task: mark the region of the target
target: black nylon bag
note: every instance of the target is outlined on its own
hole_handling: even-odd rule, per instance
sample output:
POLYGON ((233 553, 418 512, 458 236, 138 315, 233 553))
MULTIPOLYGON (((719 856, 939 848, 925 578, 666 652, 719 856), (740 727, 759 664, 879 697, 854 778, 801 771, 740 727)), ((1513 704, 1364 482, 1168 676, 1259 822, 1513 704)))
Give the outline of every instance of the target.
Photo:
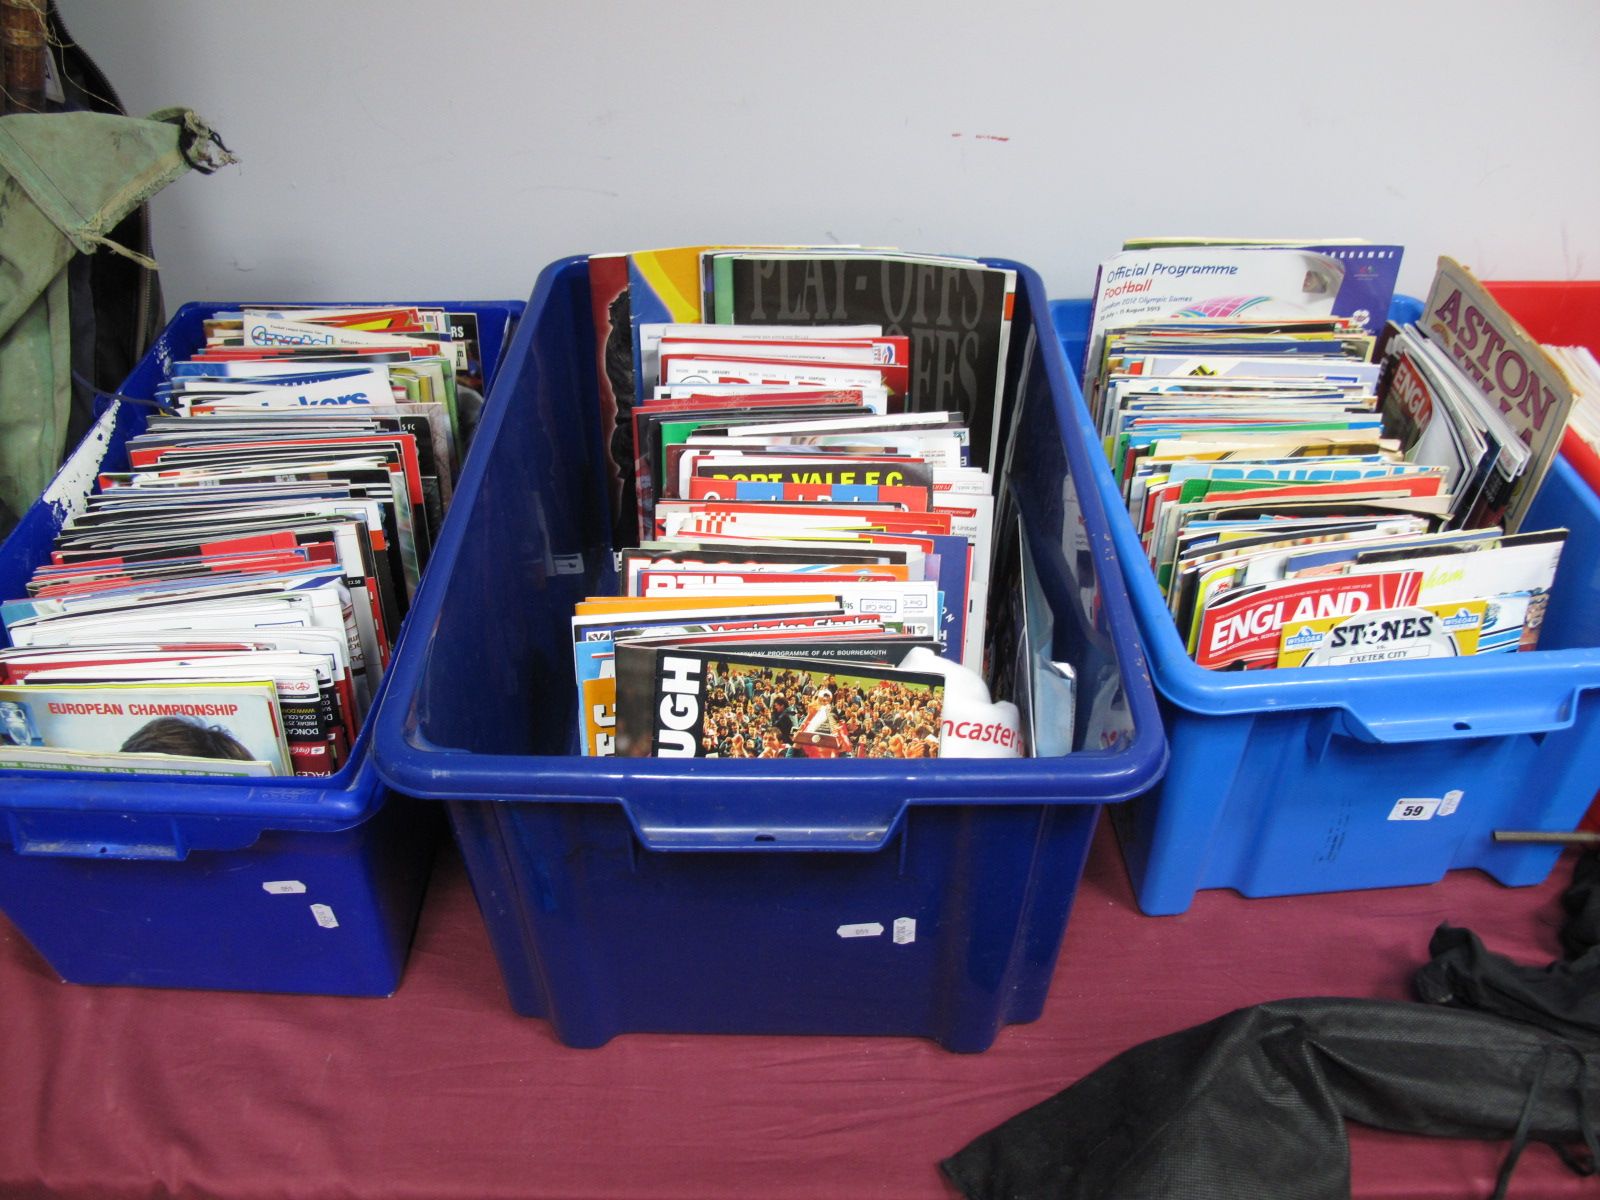
POLYGON ((1404 1002, 1343 999, 1295 999, 1238 1010, 1214 1021, 1136 1046, 1059 1094, 1007 1121, 940 1164, 948 1177, 970 1200, 1231 1200, 1268 1196, 1283 1200, 1339 1200, 1351 1194, 1346 1119, 1399 1132, 1514 1141, 1508 1171, 1523 1140, 1593 1143, 1593 1114, 1600 1110, 1600 1064, 1594 1051, 1537 1027, 1485 1013, 1404 1002))

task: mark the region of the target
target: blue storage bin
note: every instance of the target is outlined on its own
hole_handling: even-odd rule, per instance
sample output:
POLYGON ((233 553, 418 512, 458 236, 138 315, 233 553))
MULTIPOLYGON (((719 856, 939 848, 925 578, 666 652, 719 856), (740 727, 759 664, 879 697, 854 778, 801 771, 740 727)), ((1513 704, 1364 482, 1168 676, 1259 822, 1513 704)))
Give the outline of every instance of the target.
POLYGON ((1039 1016, 1099 807, 1149 789, 1165 765, 1165 743, 1122 586, 1109 557, 1098 498, 1074 487, 1088 469, 1087 449, 1070 420, 1068 383, 1059 354, 1037 352, 1052 337, 1039 277, 1020 267, 1008 386, 1027 395, 1015 469, 1028 503, 1030 534, 1057 620, 1057 656, 1074 662, 1080 682, 1080 753, 1039 760, 664 760, 579 757, 569 623, 575 601, 615 584, 601 467, 586 259, 557 261, 541 274, 499 382, 456 504, 464 511, 441 538, 412 616, 411 645, 375 718, 375 757, 381 777, 400 792, 447 802, 513 1006, 519 1013, 548 1019, 564 1043, 592 1047, 626 1031, 927 1035, 956 1051, 984 1050, 1003 1024, 1039 1016))
MULTIPOLYGON (((348 763, 335 776, 241 780, 0 770, 0 908, 66 982, 349 995, 389 995, 399 985, 440 826, 431 808, 390 794, 373 768, 370 727, 357 737, 348 763)), ((110 406, 0 548, 0 596, 20 596, 34 567, 45 560, 70 507, 92 489, 99 470, 126 469, 125 440, 145 429, 147 407, 124 400, 110 406)), ((204 342, 202 321, 225 304, 188 304, 181 309, 121 389, 126 397, 151 397, 171 361, 187 357, 204 342)), ((519 301, 448 306, 478 313, 485 371, 491 371, 523 306, 519 301)), ((403 635, 392 660, 405 654, 403 635)))
MULTIPOLYGON (((1171 765, 1161 785, 1113 815, 1141 908, 1152 915, 1184 912, 1200 888, 1229 887, 1253 897, 1431 883, 1451 869, 1477 867, 1507 885, 1533 885, 1548 877, 1560 846, 1495 843, 1494 830, 1572 830, 1585 813, 1600 781, 1600 500, 1558 457, 1523 527, 1570 529, 1537 651, 1500 656, 1231 673, 1203 670, 1188 657, 1101 453, 1093 466, 1159 694, 1171 748, 1171 765), (1438 798, 1460 791, 1455 811, 1423 820, 1402 820, 1404 798, 1438 798)), ((1076 378, 1082 363, 1090 315, 1089 301, 1069 300, 1051 304, 1067 371, 1076 378)), ((1420 316, 1420 302, 1399 296, 1390 316, 1407 322, 1420 316)), ((1077 383, 1072 385, 1078 420, 1085 438, 1095 437, 1077 383)))

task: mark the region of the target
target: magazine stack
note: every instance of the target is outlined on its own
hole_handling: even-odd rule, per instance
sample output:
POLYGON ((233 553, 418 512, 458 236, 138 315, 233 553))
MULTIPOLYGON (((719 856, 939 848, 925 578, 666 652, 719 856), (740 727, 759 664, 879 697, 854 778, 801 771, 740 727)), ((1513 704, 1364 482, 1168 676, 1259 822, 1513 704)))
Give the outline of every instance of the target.
POLYGON ((1458 263, 1443 258, 1419 322, 1386 326, 1401 248, 1360 243, 1203 243, 1178 239, 1131 242, 1099 270, 1085 371, 1085 395, 1131 521, 1188 653, 1202 667, 1221 670, 1329 666, 1533 649, 1567 534, 1564 529, 1524 530, 1522 521, 1560 443, 1573 396, 1562 372, 1458 263))
MULTIPOLYGON (((573 614, 573 650, 585 754, 717 758, 1019 756, 1035 747, 1030 679, 1005 671, 1004 695, 993 694, 988 614, 997 507, 1008 508, 1003 479, 1010 420, 1004 401, 1016 272, 969 259, 850 248, 708 248, 593 257, 589 265, 609 472, 620 595, 586 599, 573 614)), ((1071 730, 1070 670, 1061 668, 1051 722, 1071 730)))
POLYGON ((0 613, 11 647, 0 651, 0 767, 205 775, 331 775, 347 762, 449 503, 473 389, 481 386, 475 315, 416 308, 243 309, 205 322, 206 345, 189 360, 173 363, 143 432, 126 440, 126 470, 102 472, 97 491, 61 527, 48 561, 33 571, 24 595, 5 598, 0 613))

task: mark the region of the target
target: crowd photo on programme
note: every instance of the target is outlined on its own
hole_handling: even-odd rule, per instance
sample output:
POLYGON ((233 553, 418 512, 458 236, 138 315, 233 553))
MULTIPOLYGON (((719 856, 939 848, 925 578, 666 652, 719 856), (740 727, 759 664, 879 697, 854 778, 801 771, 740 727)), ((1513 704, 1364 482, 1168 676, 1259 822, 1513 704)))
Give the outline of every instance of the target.
POLYGON ((897 679, 716 662, 706 680, 706 705, 702 756, 728 758, 833 757, 938 758, 942 713, 942 689, 897 679))

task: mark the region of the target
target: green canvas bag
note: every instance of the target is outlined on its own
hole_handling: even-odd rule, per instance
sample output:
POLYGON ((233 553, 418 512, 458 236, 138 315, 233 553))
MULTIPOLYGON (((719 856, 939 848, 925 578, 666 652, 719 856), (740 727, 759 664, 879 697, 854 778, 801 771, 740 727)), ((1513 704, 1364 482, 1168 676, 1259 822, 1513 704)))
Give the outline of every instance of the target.
POLYGON ((68 268, 74 256, 107 248, 155 269, 152 259, 112 242, 107 235, 124 217, 191 167, 207 174, 233 160, 214 133, 187 109, 167 109, 142 119, 88 111, 0 116, 0 530, 9 526, 5 509, 19 517, 51 481, 64 452, 72 383, 68 268))

